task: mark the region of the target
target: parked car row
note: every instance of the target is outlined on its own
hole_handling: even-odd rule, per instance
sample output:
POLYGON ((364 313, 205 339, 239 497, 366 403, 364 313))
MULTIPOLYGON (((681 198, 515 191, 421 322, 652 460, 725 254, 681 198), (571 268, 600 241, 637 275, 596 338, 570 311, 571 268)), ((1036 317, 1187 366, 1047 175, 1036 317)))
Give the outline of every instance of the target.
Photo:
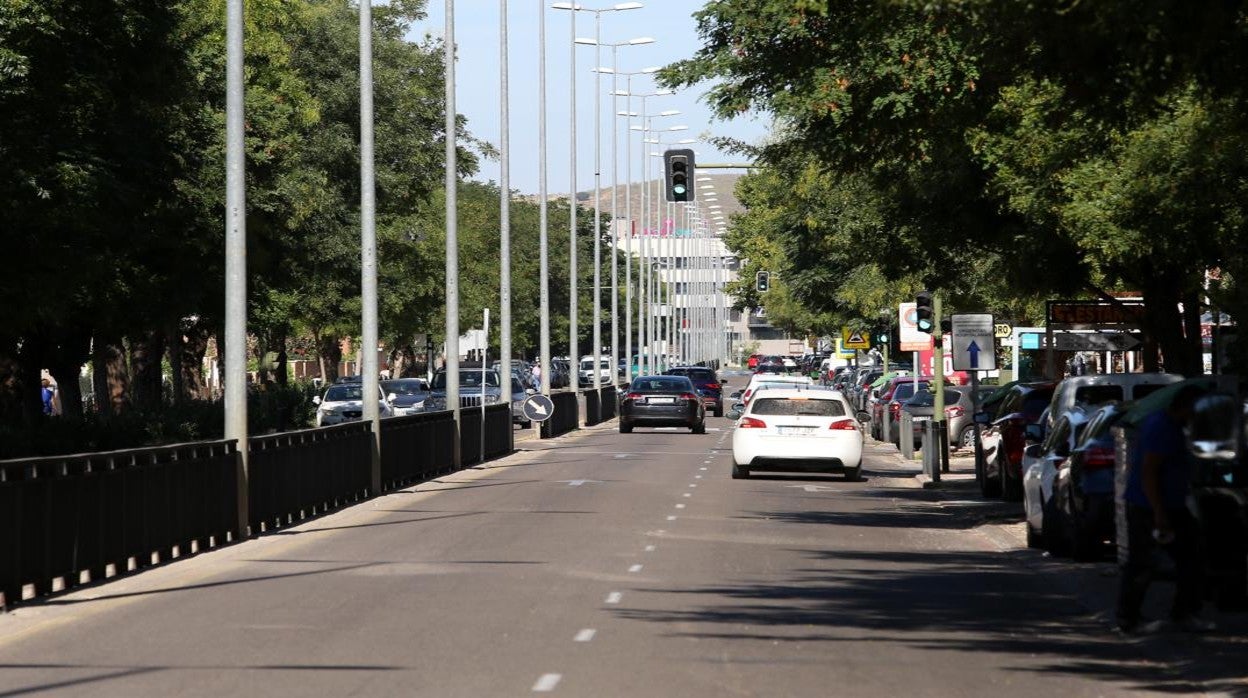
POLYGON ((1023 503, 1028 545, 1045 548, 1054 555, 1070 555, 1081 561, 1103 557, 1115 535, 1114 504, 1114 472, 1116 457, 1113 429, 1138 400, 1182 380, 1182 376, 1160 373, 1125 373, 1070 377, 1062 381, 1011 382, 986 399, 977 420, 982 423, 982 452, 975 466, 981 494, 1023 503))

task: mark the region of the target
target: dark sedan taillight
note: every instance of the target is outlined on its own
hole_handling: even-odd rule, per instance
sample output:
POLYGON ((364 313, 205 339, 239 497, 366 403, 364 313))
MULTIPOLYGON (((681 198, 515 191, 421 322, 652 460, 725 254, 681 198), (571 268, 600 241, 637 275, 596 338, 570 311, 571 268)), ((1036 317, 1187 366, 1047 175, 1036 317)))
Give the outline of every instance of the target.
POLYGON ((699 398, 693 393, 687 392, 681 394, 680 397, 681 399, 690 400, 696 400, 699 398))
POLYGON ((1097 447, 1093 446, 1086 449, 1084 453, 1083 463, 1086 470, 1102 470, 1112 468, 1115 462, 1115 453, 1113 448, 1105 447, 1097 447))
POLYGON ((631 392, 627 394, 627 399, 633 400, 637 400, 643 398, 643 396, 641 393, 631 392))

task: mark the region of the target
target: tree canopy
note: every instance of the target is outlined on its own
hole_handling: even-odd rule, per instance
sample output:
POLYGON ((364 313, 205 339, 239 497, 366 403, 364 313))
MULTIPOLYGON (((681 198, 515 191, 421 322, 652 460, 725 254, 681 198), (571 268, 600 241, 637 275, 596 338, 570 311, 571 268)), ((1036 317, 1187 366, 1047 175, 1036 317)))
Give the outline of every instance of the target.
POLYGON ((1236 317, 1245 309, 1245 293, 1234 284, 1243 261, 1243 86, 1248 10, 1242 2, 1125 1, 1078 3, 894 0, 842 4, 807 0, 713 0, 696 15, 703 44, 694 56, 667 67, 660 76, 670 88, 709 84, 706 100, 722 119, 755 109, 773 115, 779 128, 766 144, 730 143, 765 167, 741 182, 741 197, 764 206, 733 221, 732 244, 747 255, 761 245, 775 251, 770 262, 807 315, 874 316, 870 305, 852 307, 864 280, 876 272, 900 293, 923 284, 947 294, 952 308, 985 309, 1011 319, 1035 321, 1039 298, 1054 295, 1108 298, 1115 291, 1139 291, 1147 302, 1146 335, 1162 347, 1168 370, 1199 373, 1199 315, 1207 271, 1221 271, 1209 294, 1236 317))

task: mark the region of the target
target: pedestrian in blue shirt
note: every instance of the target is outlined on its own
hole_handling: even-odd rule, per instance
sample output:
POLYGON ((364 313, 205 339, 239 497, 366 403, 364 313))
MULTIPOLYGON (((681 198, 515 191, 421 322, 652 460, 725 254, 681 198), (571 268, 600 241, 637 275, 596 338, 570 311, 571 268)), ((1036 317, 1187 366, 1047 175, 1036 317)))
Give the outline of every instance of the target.
POLYGON ((1156 571, 1156 550, 1162 549, 1175 561, 1176 589, 1169 620, 1178 628, 1195 631, 1207 630, 1211 627, 1198 616, 1202 605, 1203 559, 1198 524, 1187 506, 1191 475, 1189 458, 1183 429, 1191 415, 1194 404, 1205 392, 1197 386, 1186 386, 1177 393, 1169 406, 1147 417, 1139 426, 1140 437, 1130 464, 1125 494, 1128 551, 1121 575, 1117 614, 1118 627, 1125 632, 1156 628, 1156 623, 1141 627, 1141 607, 1156 571))
POLYGON ((54 414, 53 401, 55 393, 48 379, 44 378, 41 382, 42 411, 44 415, 51 416, 54 414))

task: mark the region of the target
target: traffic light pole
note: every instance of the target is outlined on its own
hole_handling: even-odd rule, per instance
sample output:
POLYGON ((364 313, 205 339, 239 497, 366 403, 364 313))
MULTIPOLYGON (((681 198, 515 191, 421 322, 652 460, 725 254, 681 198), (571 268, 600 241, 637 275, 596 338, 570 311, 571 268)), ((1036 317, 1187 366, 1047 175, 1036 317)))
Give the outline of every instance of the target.
POLYGON ((935 430, 934 438, 939 462, 933 461, 932 482, 940 482, 940 472, 949 472, 947 423, 945 419, 944 378, 944 363, 943 334, 941 327, 942 306, 940 296, 933 295, 933 378, 932 383, 934 392, 933 423, 935 430))

